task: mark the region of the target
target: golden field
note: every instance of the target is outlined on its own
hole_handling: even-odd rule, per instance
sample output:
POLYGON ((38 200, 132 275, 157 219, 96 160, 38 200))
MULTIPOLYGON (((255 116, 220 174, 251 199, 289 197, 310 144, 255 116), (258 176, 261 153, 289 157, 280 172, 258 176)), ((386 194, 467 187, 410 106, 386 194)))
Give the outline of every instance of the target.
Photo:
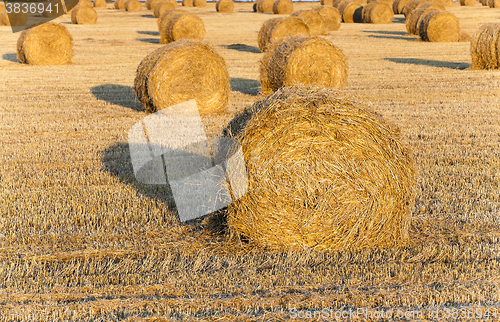
MULTIPOLYGON (((232 242, 209 228, 220 218, 216 216, 181 225, 166 187, 142 185, 134 179, 127 142, 128 129, 147 115, 135 97, 133 86, 137 66, 147 54, 160 47, 156 20, 149 11, 131 12, 113 9, 110 2, 107 9, 99 9, 96 25, 71 25, 69 14, 55 19, 66 26, 74 38, 74 57, 70 66, 28 66, 16 61, 16 43, 20 33, 13 34, 10 27, 0 27, 0 220, 0 321, 160 321, 175 320, 198 321, 268 321, 299 320, 311 312, 332 309, 307 320, 324 320, 326 312, 413 312, 398 320, 443 320, 491 314, 483 320, 500 320, 500 71, 470 70, 470 42, 427 43, 407 34, 403 15, 395 15, 392 25, 346 24, 325 36, 345 52, 349 69, 346 91, 400 127, 402 139, 412 149, 417 171, 417 195, 412 214, 410 244, 392 249, 361 250, 356 252, 272 251, 232 242)), ((274 15, 252 13, 252 3, 236 3, 234 13, 216 13, 214 2, 203 8, 184 8, 202 18, 206 28, 205 40, 226 60, 231 80, 229 113, 204 119, 206 133, 218 136, 234 115, 260 98, 258 32, 262 23, 274 15)), ((471 36, 483 22, 499 22, 500 10, 481 6, 461 7, 456 3, 449 10, 457 16, 464 31, 471 36)), ((352 317, 340 316, 339 320, 378 320, 372 313, 352 317)), ((320 3, 294 3, 295 10, 317 7, 320 3)))

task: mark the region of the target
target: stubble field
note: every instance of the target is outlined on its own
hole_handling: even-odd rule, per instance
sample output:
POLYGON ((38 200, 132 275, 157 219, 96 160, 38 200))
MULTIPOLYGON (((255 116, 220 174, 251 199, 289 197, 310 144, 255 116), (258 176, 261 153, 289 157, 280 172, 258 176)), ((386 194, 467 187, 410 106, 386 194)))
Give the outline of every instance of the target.
MULTIPOLYGON (((16 44, 19 34, 13 34, 9 27, 0 27, 0 266, 0 321, 45 321, 66 320, 89 321, 158 321, 175 319, 191 321, 221 320, 270 321, 292 320, 325 309, 315 320, 333 316, 333 312, 366 311, 352 320, 371 320, 369 312, 408 313, 399 320, 444 320, 451 312, 491 313, 488 321, 500 318, 500 71, 470 71, 470 43, 427 43, 407 34, 403 15, 396 15, 391 25, 347 24, 325 36, 346 53, 349 73, 346 91, 400 127, 402 139, 412 149, 418 174, 416 203, 412 211, 411 244, 392 249, 359 251, 350 253, 305 251, 285 252, 270 251, 231 242, 210 229, 218 218, 180 224, 167 187, 142 185, 134 179, 127 143, 128 129, 147 115, 137 101, 132 88, 138 63, 149 53, 160 47, 156 19, 147 11, 131 13, 113 9, 110 2, 107 9, 98 9, 98 22, 94 25, 71 25, 68 14, 57 19, 73 34, 75 55, 70 66, 28 66, 16 61, 16 44)), ((226 60, 231 80, 229 113, 203 119, 207 134, 218 136, 236 113, 259 99, 259 61, 263 54, 257 48, 257 33, 263 22, 274 15, 252 13, 252 3, 237 3, 233 14, 216 14, 214 2, 203 8, 186 8, 205 21, 206 41, 226 60)), ((500 22, 500 10, 481 6, 461 7, 456 3, 449 10, 458 16, 463 30, 471 36, 483 22, 500 22)), ((316 7, 320 3, 295 3, 295 10, 316 7)))

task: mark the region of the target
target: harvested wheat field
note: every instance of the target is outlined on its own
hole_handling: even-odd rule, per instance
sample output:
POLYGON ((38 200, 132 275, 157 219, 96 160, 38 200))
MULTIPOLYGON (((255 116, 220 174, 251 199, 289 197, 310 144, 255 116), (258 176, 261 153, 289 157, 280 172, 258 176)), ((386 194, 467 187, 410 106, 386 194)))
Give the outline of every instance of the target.
MULTIPOLYGON (((13 34, 9 26, 0 27, 0 193, 0 321, 261 321, 306 320, 405 321, 471 320, 494 321, 500 319, 500 70, 471 69, 470 42, 431 43, 407 33, 404 16, 396 13, 391 24, 342 23, 339 29, 322 35, 345 54, 349 77, 342 91, 354 97, 355 105, 368 109, 399 129, 398 140, 411 151, 415 171, 414 200, 409 206, 407 238, 397 246, 354 249, 270 248, 228 231, 225 209, 194 221, 180 222, 169 186, 140 184, 134 177, 128 142, 128 130, 148 115, 135 95, 134 82, 138 65, 149 54, 161 47, 157 23, 151 11, 124 12, 108 1, 107 8, 99 9, 97 24, 73 25, 68 14, 53 20, 65 26, 73 38, 73 56, 69 65, 27 65, 17 61, 16 49, 19 33, 13 34)), ((260 91, 260 61, 264 55, 258 48, 258 33, 263 23, 274 15, 253 12, 251 3, 235 3, 233 13, 217 13, 213 1, 202 7, 182 7, 203 21, 206 32, 203 41, 225 60, 230 79, 229 102, 223 113, 202 116, 205 133, 210 137, 220 136, 238 114, 265 97, 260 91)), ((462 31, 472 36, 482 24, 499 22, 500 10, 483 6, 461 6, 456 2, 446 10, 457 16, 462 31)), ((317 8, 321 4, 294 2, 294 11, 317 8)))

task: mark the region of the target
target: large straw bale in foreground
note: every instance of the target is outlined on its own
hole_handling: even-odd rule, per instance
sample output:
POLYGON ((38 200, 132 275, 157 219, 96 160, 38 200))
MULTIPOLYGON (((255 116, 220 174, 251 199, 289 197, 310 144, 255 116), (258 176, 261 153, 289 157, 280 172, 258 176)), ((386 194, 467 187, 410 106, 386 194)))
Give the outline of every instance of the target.
POLYGON ((197 16, 185 13, 178 13, 170 17, 165 24, 164 28, 160 30, 160 44, 166 44, 182 39, 189 39, 199 41, 204 39, 205 33, 205 27, 203 21, 197 16))
POLYGON ((410 35, 420 35, 419 29, 422 19, 424 15, 431 11, 438 10, 445 10, 445 8, 442 4, 428 3, 422 3, 406 17, 406 29, 410 35))
POLYGON ((261 88, 262 92, 267 94, 275 91, 284 86, 289 86, 297 84, 319 86, 342 89, 347 81, 348 68, 346 62, 345 56, 342 51, 326 39, 319 37, 309 37, 295 36, 280 40, 270 47, 262 59, 260 71, 261 75, 261 88))
POLYGON ((71 13, 71 23, 74 24, 95 24, 97 20, 97 13, 93 7, 85 6, 79 6, 75 8, 74 8, 71 13))
POLYGON ((273 5, 273 13, 276 14, 291 14, 293 11, 293 2, 290 0, 276 0, 273 5))
POLYGON ((73 55, 73 39, 67 30, 63 25, 50 22, 22 31, 17 43, 17 56, 22 63, 34 65, 56 65, 69 64, 73 55))
POLYGON ((258 36, 258 43, 259 49, 263 52, 265 52, 270 44, 282 38, 290 36, 310 36, 309 26, 301 19, 297 17, 286 17, 284 18, 275 18, 265 21, 259 31, 258 36))
POLYGON ((291 16, 298 17, 304 21, 308 25, 311 36, 326 34, 327 30, 326 23, 321 14, 314 10, 300 10, 293 13, 291 16))
POLYGON ((141 2, 137 0, 128 0, 125 2, 125 6, 124 6, 126 11, 131 12, 141 11, 142 10, 141 6, 141 2))
POLYGON ((409 152, 399 139, 399 129, 343 92, 315 87, 309 88, 294 87, 285 88, 255 103, 232 122, 232 130, 241 144, 248 174, 248 190, 243 196, 228 207, 228 226, 232 237, 243 236, 253 243, 272 249, 352 250, 364 248, 401 246, 407 243, 410 212, 413 205, 415 179, 413 162, 409 152))
POLYGON ((341 25, 342 18, 338 9, 334 7, 323 6, 313 9, 316 11, 322 16, 325 22, 326 27, 328 31, 334 31, 339 29, 341 25))
POLYGON ((449 12, 440 10, 433 10, 422 16, 420 25, 419 26, 419 34, 422 40, 432 42, 458 42, 460 38, 461 33, 459 21, 455 15, 449 12))
POLYGON ((394 14, 392 8, 386 3, 379 2, 373 1, 363 7, 362 16, 364 23, 383 24, 388 24, 392 22, 394 14))
POLYGON ((343 0, 339 5, 338 9, 342 17, 342 21, 346 23, 354 23, 355 21, 355 16, 358 12, 363 10, 363 6, 357 3, 350 0, 343 0))
POLYGON ((500 69, 500 23, 492 23, 483 25, 475 32, 472 38, 470 49, 472 60, 472 69, 500 69))
POLYGON ((220 56, 208 45, 191 40, 183 39, 164 46, 150 54, 142 61, 138 67, 134 85, 136 94, 146 111, 153 112, 195 98, 201 115, 225 112, 230 90, 229 76, 224 59, 220 56))
POLYGON ((230 13, 234 11, 234 4, 232 0, 218 0, 216 4, 216 11, 219 12, 226 13, 230 13))
POLYGON ((170 10, 175 10, 176 6, 170 2, 167 2, 163 1, 165 2, 160 2, 156 4, 153 11, 156 18, 160 18, 165 11, 170 10))

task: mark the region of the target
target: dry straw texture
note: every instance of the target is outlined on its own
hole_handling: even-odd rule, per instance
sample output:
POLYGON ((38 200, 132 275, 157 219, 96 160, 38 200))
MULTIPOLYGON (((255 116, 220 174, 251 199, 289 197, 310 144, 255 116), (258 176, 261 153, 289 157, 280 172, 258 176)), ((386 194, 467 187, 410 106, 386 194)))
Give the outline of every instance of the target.
POLYGON ((127 0, 124 6, 126 11, 133 12, 140 11, 142 10, 140 1, 136 0, 127 0))
POLYGON ((475 32, 472 38, 470 49, 472 60, 472 69, 500 69, 500 23, 484 24, 475 32))
POLYGON ((116 0, 114 3, 114 8, 117 9, 125 9, 125 4, 127 0, 116 0))
POLYGON ((158 29, 161 36, 162 30, 165 30, 167 24, 170 19, 175 15, 181 13, 187 13, 187 11, 186 10, 178 9, 180 10, 173 9, 169 9, 171 10, 166 10, 161 14, 159 19, 157 19, 158 29))
POLYGON ((500 8, 500 0, 485 0, 486 5, 490 7, 491 8, 500 8))
POLYGON ((434 11, 431 11, 422 16, 420 25, 419 26, 419 33, 422 40, 433 42, 459 42, 461 31, 459 22, 456 16, 450 12, 439 10, 434 11))
POLYGON ((3 11, 0 7, 0 25, 7 26, 25 26, 28 19, 28 15, 27 14, 22 12, 16 13, 13 12, 9 14, 8 15, 4 6, 3 11))
POLYGON ((320 0, 320 4, 323 6, 332 6, 333 4, 333 0, 320 0))
POLYGON ((65 1, 57 0, 50 0, 46 2, 45 7, 49 4, 51 5, 52 10, 50 11, 44 11, 42 12, 42 16, 46 18, 56 18, 67 12, 66 6, 64 2, 65 1), (56 6, 57 3, 57 8, 56 6))
POLYGON ((394 14, 391 6, 386 3, 379 2, 373 1, 368 4, 363 8, 362 15, 363 20, 365 23, 382 24, 387 24, 392 22, 394 14))
POLYGON ((293 13, 292 16, 298 17, 304 21, 308 25, 311 36, 326 34, 327 30, 326 23, 321 14, 316 11, 312 10, 301 10, 293 13))
POLYGON ((410 35, 420 35, 419 29, 420 24, 424 15, 429 12, 435 10, 445 10, 445 8, 442 4, 426 3, 422 3, 406 17, 406 29, 410 35))
POLYGON ((146 0, 145 5, 146 5, 146 9, 149 10, 153 10, 157 3, 161 2, 161 0, 146 0))
POLYGON ((97 13, 93 7, 85 6, 79 6, 75 8, 74 8, 71 13, 71 23, 74 24, 95 24, 97 21, 97 13))
POLYGON ((299 84, 304 85, 322 86, 331 88, 342 89, 347 81, 348 68, 346 62, 345 56, 342 51, 326 39, 319 37, 309 37, 295 36, 280 40, 271 47, 262 59, 260 71, 261 75, 261 88, 262 92, 268 94, 277 90, 282 87, 299 84))
POLYGON ((403 11, 402 13, 406 16, 404 17, 408 17, 408 15, 420 5, 424 3, 433 3, 439 5, 443 5, 443 2, 440 0, 411 0, 411 1, 407 3, 403 9, 403 11))
POLYGON ((255 3, 257 3, 257 11, 261 13, 273 13, 273 7, 275 0, 259 0, 255 3))
POLYGON ((163 14, 165 12, 168 10, 175 10, 176 6, 170 2, 160 2, 156 4, 154 8, 154 15, 156 18, 160 18, 163 14))
POLYGON ((286 17, 284 18, 275 18, 265 21, 259 31, 258 36, 258 43, 259 49, 263 52, 265 52, 270 44, 282 38, 290 36, 310 36, 309 26, 301 19, 297 17, 286 17))
POLYGON ((351 250, 364 248, 400 246, 407 243, 410 217, 414 194, 414 166, 409 152, 399 140, 399 129, 343 92, 317 87, 292 87, 283 89, 255 103, 232 124, 243 149, 249 183, 247 194, 228 207, 228 225, 232 236, 243 236, 252 242, 269 248, 286 249, 351 250))
POLYGON ((97 8, 106 8, 107 6, 106 0, 94 0, 94 7, 97 8))
POLYGON ((402 14, 403 12, 403 10, 407 3, 408 3, 412 0, 395 0, 393 3, 393 13, 396 14, 402 14))
POLYGON ((367 4, 370 4, 372 2, 379 2, 388 4, 391 8, 391 11, 393 6, 394 1, 392 0, 367 0, 367 4))
POLYGON ((202 40, 205 36, 205 27, 203 21, 197 16, 185 13, 177 13, 170 16, 170 18, 165 21, 165 27, 160 30, 160 44, 166 44, 182 39, 189 39, 198 41, 202 40))
POLYGON ((206 7, 206 0, 193 0, 193 6, 196 7, 206 7))
POLYGON ((460 5, 463 6, 473 6, 477 4, 476 0, 459 0, 460 5))
POLYGON ((345 0, 339 4, 339 11, 342 17, 342 21, 346 23, 354 23, 355 21, 355 14, 364 8, 363 7, 363 6, 355 2, 349 0, 345 0))
POLYGON ((234 11, 234 2, 233 4, 232 0, 218 0, 216 4, 216 11, 219 12, 226 13, 230 13, 234 11))
POLYGON ((147 112, 153 112, 195 98, 201 115, 216 113, 224 113, 227 105, 230 89, 229 76, 224 59, 209 46, 200 42, 184 39, 166 45, 147 56, 139 65, 134 85, 136 94, 147 112))
POLYGON ((273 7, 273 13, 276 14, 291 14, 293 11, 293 2, 290 0, 278 0, 274 2, 273 7))
POLYGON ((183 0, 182 1, 181 0, 182 6, 191 7, 193 6, 193 1, 191 0, 183 0))
POLYGON ((73 55, 73 39, 67 30, 63 25, 50 22, 22 31, 17 43, 17 56, 22 63, 34 65, 56 65, 69 64, 73 55))
POLYGON ((323 7, 318 7, 314 9, 316 11, 322 16, 325 22, 327 30, 330 31, 334 31, 339 29, 340 28, 342 19, 340 13, 337 8, 333 7, 321 6, 323 7))

